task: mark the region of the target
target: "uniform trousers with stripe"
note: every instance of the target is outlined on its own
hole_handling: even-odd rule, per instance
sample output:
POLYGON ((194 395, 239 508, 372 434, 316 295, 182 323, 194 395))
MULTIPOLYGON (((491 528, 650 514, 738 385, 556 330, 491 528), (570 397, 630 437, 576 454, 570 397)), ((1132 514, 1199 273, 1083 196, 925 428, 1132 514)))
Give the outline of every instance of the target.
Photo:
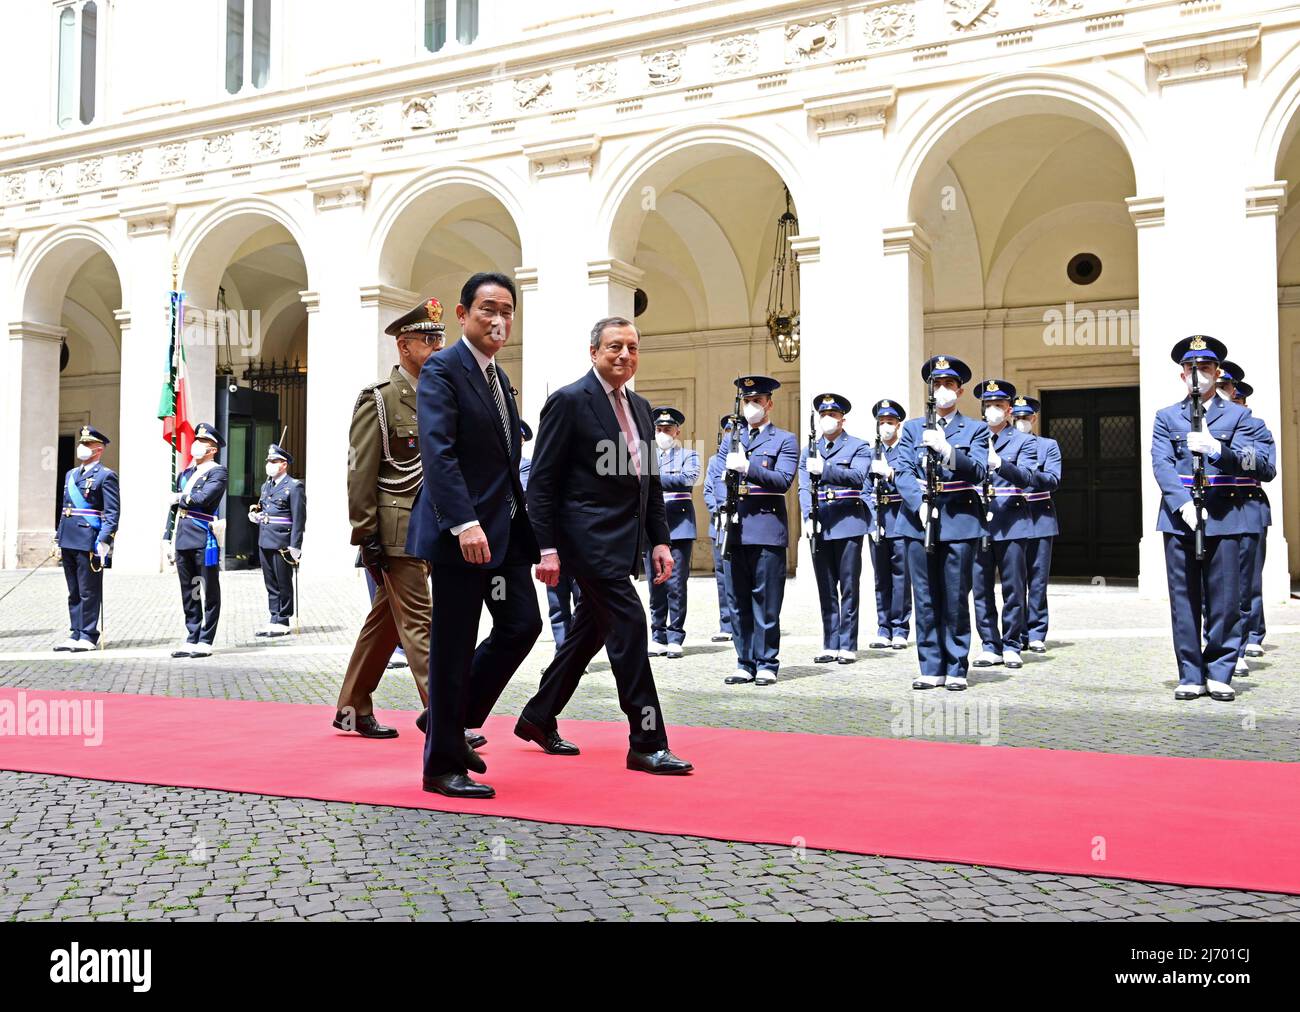
POLYGON ((858 644, 860 584, 862 565, 863 536, 831 540, 817 538, 817 550, 813 558, 813 567, 819 595, 823 632, 823 646, 825 650, 856 652, 858 644))
POLYGON ((1027 642, 1026 597, 1028 580, 1024 538, 1001 541, 992 540, 988 551, 976 551, 973 564, 973 584, 976 626, 984 649, 1000 655, 1004 649, 1022 653, 1027 642), (1003 606, 1000 625, 994 585, 1000 578, 1003 606))
POLYGON ((971 639, 969 609, 972 581, 972 564, 978 545, 976 539, 937 543, 934 553, 927 553, 922 539, 910 537, 907 541, 908 572, 912 582, 914 618, 918 659, 921 675, 933 677, 966 677, 971 639))

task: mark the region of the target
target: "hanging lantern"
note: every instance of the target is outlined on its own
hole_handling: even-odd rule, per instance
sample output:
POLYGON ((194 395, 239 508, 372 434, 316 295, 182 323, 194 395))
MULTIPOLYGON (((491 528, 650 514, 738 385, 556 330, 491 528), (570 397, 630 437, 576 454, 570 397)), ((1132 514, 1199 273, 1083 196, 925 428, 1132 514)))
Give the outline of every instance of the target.
POLYGON ((800 347, 799 281, 798 264, 788 241, 798 234, 798 220, 792 211, 790 192, 785 187, 786 211, 778 218, 773 264, 768 295, 766 324, 769 335, 782 362, 791 363, 798 358, 800 347))

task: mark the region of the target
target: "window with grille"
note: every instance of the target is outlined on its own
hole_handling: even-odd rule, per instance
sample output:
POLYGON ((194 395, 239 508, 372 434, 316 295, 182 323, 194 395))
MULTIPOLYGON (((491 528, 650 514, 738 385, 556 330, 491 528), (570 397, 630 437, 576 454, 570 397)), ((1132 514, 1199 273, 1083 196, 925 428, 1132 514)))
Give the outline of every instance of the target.
POLYGON ((1049 432, 1050 438, 1055 439, 1059 445, 1062 458, 1081 457, 1085 455, 1084 422, 1082 417, 1067 417, 1052 418, 1049 423, 1049 432))

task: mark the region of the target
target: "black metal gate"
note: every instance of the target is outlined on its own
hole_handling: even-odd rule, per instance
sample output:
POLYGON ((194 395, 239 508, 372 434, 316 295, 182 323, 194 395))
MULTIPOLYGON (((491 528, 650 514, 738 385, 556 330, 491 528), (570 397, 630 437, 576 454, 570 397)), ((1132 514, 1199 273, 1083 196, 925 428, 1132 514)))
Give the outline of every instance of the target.
POLYGON ((273 360, 269 363, 259 362, 245 370, 244 378, 253 390, 277 394, 279 401, 279 414, 281 425, 288 427, 282 446, 295 458, 289 473, 302 480, 306 473, 306 445, 307 369, 296 360, 292 365, 287 362, 281 364, 273 360))

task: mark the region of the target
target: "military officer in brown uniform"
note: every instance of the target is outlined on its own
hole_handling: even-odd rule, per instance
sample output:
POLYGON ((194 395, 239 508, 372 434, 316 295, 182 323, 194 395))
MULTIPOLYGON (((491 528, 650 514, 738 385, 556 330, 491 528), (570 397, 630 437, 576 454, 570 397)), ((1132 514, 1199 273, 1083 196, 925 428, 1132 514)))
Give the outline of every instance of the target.
POLYGON ((350 460, 348 492, 352 544, 360 547, 360 560, 378 586, 351 656, 338 701, 334 727, 372 738, 396 738, 398 730, 380 725, 373 714, 372 696, 398 643, 403 647, 426 711, 432 605, 427 562, 405 553, 409 514, 423 480, 416 415, 418 376, 426 360, 445 344, 441 304, 432 297, 390 325, 385 332, 396 338, 399 360, 388 378, 365 387, 355 403, 350 432, 350 460))

